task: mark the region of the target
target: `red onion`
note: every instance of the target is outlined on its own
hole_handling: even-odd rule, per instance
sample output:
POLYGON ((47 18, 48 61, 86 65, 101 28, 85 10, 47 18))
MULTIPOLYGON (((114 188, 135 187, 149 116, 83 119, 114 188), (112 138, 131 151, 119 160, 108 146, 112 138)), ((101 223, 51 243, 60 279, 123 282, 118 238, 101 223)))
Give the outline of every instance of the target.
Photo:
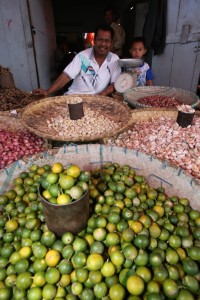
POLYGON ((44 146, 44 140, 41 138, 29 132, 16 132, 18 133, 11 132, 1 129, 0 130, 0 169, 3 168, 9 164, 26 155, 30 155, 43 151, 44 149, 43 144, 44 146))

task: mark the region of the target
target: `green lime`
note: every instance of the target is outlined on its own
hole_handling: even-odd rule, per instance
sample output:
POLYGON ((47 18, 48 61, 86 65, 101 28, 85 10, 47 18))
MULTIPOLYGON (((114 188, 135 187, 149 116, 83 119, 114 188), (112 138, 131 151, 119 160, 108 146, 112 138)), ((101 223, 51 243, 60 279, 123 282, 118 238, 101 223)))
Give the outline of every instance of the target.
POLYGON ((167 269, 162 265, 159 266, 154 268, 153 273, 154 271, 154 280, 156 280, 158 282, 162 283, 167 279, 169 275, 167 269))
POLYGON ((126 286, 128 291, 131 295, 138 296, 142 294, 144 290, 145 286, 144 281, 140 276, 136 275, 132 275, 127 279, 126 286))
POLYGON ((94 254, 90 254, 87 258, 86 264, 88 269, 91 271, 95 271, 99 270, 103 267, 104 261, 102 255, 97 253, 92 253, 94 254))
POLYGON ((71 261, 74 268, 74 269, 79 268, 81 268, 85 266, 86 264, 87 257, 85 253, 83 252, 77 251, 79 252, 77 252, 72 256, 71 261))
POLYGON ((197 279, 193 276, 189 275, 187 275, 182 278, 182 282, 183 286, 189 290, 190 292, 194 293, 194 294, 198 292, 199 288, 199 283, 197 279))
POLYGON ((138 275, 143 279, 145 283, 148 283, 151 279, 152 276, 151 273, 150 269, 144 266, 141 266, 137 268, 136 273, 138 275))
POLYGON ((59 180, 59 184, 62 189, 67 190, 71 189, 71 187, 73 187, 75 183, 75 181, 73 177, 68 175, 64 175, 62 176, 61 176, 59 180))
POLYGON ((195 300, 195 299, 192 293, 187 290, 183 288, 179 290, 179 294, 176 298, 176 300, 195 300))
POLYGON ((53 184, 57 183, 59 179, 59 175, 55 173, 49 173, 46 178, 46 180, 49 184, 53 184))
POLYGON ((104 244, 102 242, 98 241, 94 241, 94 242, 90 247, 90 253, 96 253, 103 254, 105 249, 104 244))
POLYGON ((57 204, 60 205, 65 205, 70 203, 72 199, 71 199, 70 195, 63 193, 64 194, 60 194, 57 198, 57 204))
POLYGON ((104 298, 107 294, 108 290, 108 288, 105 282, 103 282, 96 284, 94 287, 94 294, 96 297, 96 298, 100 299, 104 298))
POLYGON ((52 197, 58 197, 60 194, 60 188, 58 184, 56 183, 57 184, 53 184, 49 186, 48 190, 52 197))
POLYGON ((101 271, 99 270, 95 270, 97 271, 90 271, 88 277, 91 284, 94 285, 98 283, 102 282, 102 278, 103 276, 101 271))
POLYGON ((64 259, 59 263, 58 268, 59 270, 62 275, 65 274, 63 275, 69 274, 71 273, 73 269, 73 265, 72 265, 71 261, 67 260, 68 259, 64 259))
POLYGON ((166 279, 163 283, 163 290, 165 295, 170 298, 176 299, 176 297, 177 297, 179 293, 179 289, 177 284, 174 280, 170 279, 166 279))
POLYGON ((33 281, 32 276, 33 275, 29 272, 24 272, 20 274, 19 274, 17 278, 16 283, 17 288, 24 290, 28 289, 31 285, 33 281))
POLYGON ((56 237, 55 233, 54 233, 51 231, 47 231, 43 233, 41 237, 41 243, 44 245, 48 247, 52 246, 55 241, 56 241, 56 237))
POLYGON ((192 259, 196 261, 200 261, 200 247, 196 246, 193 246, 189 248, 188 251, 188 256, 192 259))
POLYGON ((42 289, 39 287, 31 287, 28 291, 27 296, 28 300, 38 300, 42 299, 42 289))
POLYGON ((55 284, 59 281, 60 277, 60 273, 58 269, 54 267, 51 268, 51 267, 47 269, 45 275, 45 279, 48 284, 55 284))
POLYGON ((79 268, 75 270, 76 278, 78 282, 84 283, 88 278, 89 274, 87 269, 83 268, 79 268))
POLYGON ((150 242, 150 241, 149 237, 143 234, 140 234, 135 237, 133 243, 134 241, 134 245, 140 249, 144 249, 148 247, 150 242))
POLYGON ((12 298, 12 288, 8 287, 4 287, 0 288, 0 299, 3 300, 8 300, 12 298))
POLYGON ((186 274, 194 276, 198 274, 199 272, 199 268, 196 262, 188 257, 182 261, 183 267, 183 269, 186 274))
POLYGON ((48 283, 43 287, 42 294, 42 299, 51 300, 51 299, 55 299, 57 291, 57 289, 55 285, 49 284, 48 283))
POLYGON ((80 199, 83 195, 83 189, 79 186, 73 186, 70 190, 69 192, 71 197, 76 200, 80 199))

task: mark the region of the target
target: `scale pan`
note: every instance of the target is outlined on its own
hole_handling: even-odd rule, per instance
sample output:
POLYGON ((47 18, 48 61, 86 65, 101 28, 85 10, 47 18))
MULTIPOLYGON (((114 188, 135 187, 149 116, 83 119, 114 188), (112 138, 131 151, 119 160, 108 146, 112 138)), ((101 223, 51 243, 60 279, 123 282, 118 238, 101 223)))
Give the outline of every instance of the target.
POLYGON ((121 67, 139 67, 143 62, 143 60, 141 59, 119 59, 119 63, 121 67))

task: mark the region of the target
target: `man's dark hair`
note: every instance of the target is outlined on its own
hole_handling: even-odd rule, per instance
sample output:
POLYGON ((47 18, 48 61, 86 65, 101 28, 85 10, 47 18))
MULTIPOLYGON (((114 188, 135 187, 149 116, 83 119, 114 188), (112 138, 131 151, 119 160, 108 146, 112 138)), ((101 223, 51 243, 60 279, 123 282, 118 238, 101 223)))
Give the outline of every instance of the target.
POLYGON ((114 31, 112 27, 106 24, 101 24, 97 26, 95 30, 94 38, 95 40, 99 30, 108 31, 111 33, 111 39, 113 40, 114 35, 114 31))
POLYGON ((112 11, 113 15, 116 15, 116 11, 114 7, 112 6, 108 6, 107 7, 106 6, 104 10, 104 14, 108 11, 112 11))
POLYGON ((130 47, 131 48, 133 44, 134 43, 138 42, 142 42, 144 46, 145 49, 147 49, 147 46, 145 40, 142 36, 137 36, 139 37, 134 37, 131 42, 130 47))

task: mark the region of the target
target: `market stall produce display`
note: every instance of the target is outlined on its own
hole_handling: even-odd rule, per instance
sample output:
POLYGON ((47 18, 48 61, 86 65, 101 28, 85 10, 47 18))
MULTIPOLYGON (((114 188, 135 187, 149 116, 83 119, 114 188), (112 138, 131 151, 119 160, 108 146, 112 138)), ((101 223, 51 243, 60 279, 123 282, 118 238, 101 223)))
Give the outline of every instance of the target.
POLYGON ((2 115, 0 115, 0 169, 1 169, 15 161, 25 156, 31 155, 46 150, 48 145, 47 142, 43 139, 27 131, 21 123, 20 118, 2 115))
MULTIPOLYGON (((179 190, 179 195, 168 196, 163 186, 152 187, 137 166, 154 165, 147 155, 129 150, 125 153, 118 147, 111 148, 100 145, 86 145, 88 146, 70 147, 51 156, 37 159, 30 161, 18 170, 17 177, 13 177, 12 186, 0 196, 0 201, 5 211, 0 218, 0 227, 2 238, 0 245, 0 276, 1 280, 0 299, 8 299, 24 297, 31 299, 54 299, 58 298, 73 299, 102 299, 107 296, 110 300, 118 299, 130 299, 134 297, 154 299, 193 299, 197 299, 199 292, 199 267, 200 253, 199 240, 200 212, 191 208, 188 198, 180 196, 184 191, 179 190), (86 228, 77 235, 67 232, 59 238, 46 227, 41 204, 37 197, 37 185, 50 173, 55 172, 55 162, 52 166, 50 162, 57 160, 59 156, 63 160, 79 163, 81 167, 91 162, 90 194, 91 212, 86 228), (116 157, 119 161, 128 163, 119 165, 116 161, 110 162, 116 157), (18 193, 24 191, 23 199, 19 199, 18 193), (45 164, 37 165, 42 159, 45 164)), ((154 160, 158 167, 155 176, 163 176, 162 162, 154 160)), ((173 167, 169 167, 170 178, 177 176, 177 185, 180 179, 176 172, 172 172, 173 167)), ((190 179, 186 176, 185 187, 190 179)), ((149 176, 156 170, 152 167, 149 176)), ((194 199, 192 193, 192 188, 190 196, 194 199)))
POLYGON ((137 84, 137 74, 134 70, 138 67, 142 65, 143 61, 142 59, 119 59, 119 64, 122 68, 122 72, 115 81, 114 84, 115 89, 117 92, 122 94, 127 90, 136 86, 137 84), (130 70, 129 68, 131 68, 131 72, 130 70))
POLYGON ((141 98, 138 100, 139 104, 143 105, 147 107, 176 107, 181 104, 180 103, 175 97, 173 97, 158 95, 150 96, 152 95, 141 98))
POLYGON ((76 121, 69 118, 68 102, 77 95, 67 95, 65 96, 53 97, 44 99, 29 105, 25 109, 22 114, 22 120, 25 127, 30 131, 40 136, 51 140, 66 141, 94 141, 99 140, 107 136, 111 136, 116 133, 125 130, 130 125, 131 117, 131 111, 126 105, 116 101, 109 97, 94 95, 78 95, 78 97, 82 99, 83 104, 84 116, 76 121))
POLYGON ((14 88, 15 86, 15 84, 13 76, 9 68, 6 68, 0 65, 0 88, 14 88))
POLYGON ((51 170, 47 176, 41 180, 38 190, 39 190, 39 195, 43 206, 45 221, 49 229, 53 231, 56 235, 60 236, 67 231, 76 234, 85 228, 89 217, 89 191, 90 171, 83 171, 76 165, 70 165, 65 167, 60 163, 58 162, 53 164, 51 170), (79 220, 78 222, 75 220, 79 220))
POLYGON ((195 114, 195 109, 193 108, 189 105, 182 104, 182 105, 177 106, 178 114, 176 122, 177 122, 179 126, 183 127, 187 127, 191 125, 193 125, 193 121, 195 114))
POLYGON ((200 136, 199 132, 200 122, 200 114, 196 112, 192 126, 190 126, 183 128, 176 123, 177 117, 177 111, 157 109, 139 110, 133 110, 132 116, 133 120, 133 124, 129 129, 115 137, 107 140, 105 142, 111 145, 115 145, 132 149, 138 150, 162 159, 166 159, 182 168, 196 177, 200 179, 200 136))
POLYGON ((193 208, 200 210, 199 203, 199 196, 200 182, 195 178, 181 168, 172 164, 167 160, 160 160, 139 151, 121 147, 98 144, 83 144, 85 145, 64 146, 60 148, 54 148, 44 152, 21 159, 8 166, 4 170, 0 170, 0 193, 3 193, 6 189, 11 188, 11 184, 15 177, 18 177, 19 173, 23 171, 27 172, 30 167, 34 163, 38 165, 53 164, 59 161, 65 166, 73 163, 79 165, 84 170, 91 170, 100 166, 104 163, 111 161, 114 161, 122 165, 128 164, 136 170, 140 174, 146 176, 150 185, 156 187, 162 185, 169 196, 173 196, 175 194, 180 197, 189 197, 193 208))
POLYGON ((157 86, 138 86, 140 87, 135 87, 128 90, 124 92, 123 96, 125 101, 131 106, 135 108, 147 108, 152 107, 159 108, 157 107, 176 108, 177 105, 185 104, 191 105, 196 107, 199 103, 199 98, 196 94, 191 92, 187 90, 182 89, 173 87, 157 86))
POLYGON ((21 89, 15 88, 0 88, 0 111, 3 112, 24 108, 25 106, 35 101, 39 100, 44 97, 39 95, 35 95, 19 90, 21 89))

